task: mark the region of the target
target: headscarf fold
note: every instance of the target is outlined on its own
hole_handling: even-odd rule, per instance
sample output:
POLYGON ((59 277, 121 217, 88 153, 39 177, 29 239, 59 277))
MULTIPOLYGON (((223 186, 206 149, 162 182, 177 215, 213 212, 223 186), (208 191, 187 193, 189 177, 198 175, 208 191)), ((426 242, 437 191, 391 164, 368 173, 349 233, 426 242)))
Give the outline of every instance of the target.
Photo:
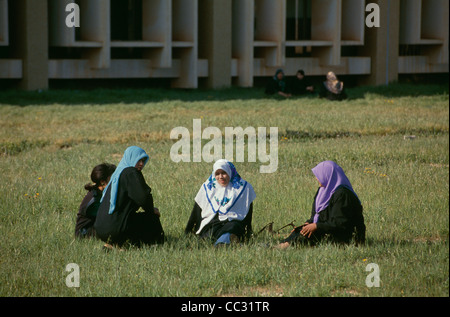
POLYGON ((108 188, 111 187, 110 203, 109 214, 112 214, 114 211, 117 198, 118 187, 119 181, 120 176, 123 170, 128 167, 134 167, 141 159, 145 159, 144 166, 148 162, 149 158, 147 154, 142 148, 135 146, 131 146, 126 149, 122 158, 115 171, 111 176, 110 181, 104 190, 103 189, 102 202, 108 188))
POLYGON ((233 164, 227 160, 221 159, 214 163, 212 174, 202 185, 195 198, 195 200, 202 210, 202 221, 197 232, 198 235, 206 224, 207 224, 218 214, 219 220, 243 220, 249 211, 250 205, 256 197, 254 190, 251 184, 241 178, 233 164), (224 170, 230 177, 230 181, 226 187, 220 185, 215 178, 215 174, 218 169, 224 170))
POLYGON ((319 217, 319 213, 326 208, 329 204, 330 199, 333 194, 339 187, 343 186, 347 188, 352 191, 355 195, 357 197, 350 182, 345 174, 343 170, 339 165, 332 161, 325 161, 320 163, 315 167, 312 170, 313 173, 322 185, 320 188, 315 201, 315 214, 313 222, 317 223, 319 217))
POLYGON ((344 85, 344 83, 338 80, 336 76, 333 72, 329 71, 326 77, 326 81, 324 83, 325 87, 331 92, 335 94, 339 94, 343 91, 344 85))

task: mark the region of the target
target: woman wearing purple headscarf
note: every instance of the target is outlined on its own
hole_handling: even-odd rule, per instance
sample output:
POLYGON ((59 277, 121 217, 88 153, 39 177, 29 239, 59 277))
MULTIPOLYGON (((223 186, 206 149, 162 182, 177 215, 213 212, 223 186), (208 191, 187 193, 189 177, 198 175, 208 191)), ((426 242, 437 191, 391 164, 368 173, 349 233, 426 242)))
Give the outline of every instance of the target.
POLYGON ((313 244, 321 240, 327 236, 332 241, 340 243, 349 243, 355 233, 355 241, 357 244, 365 242, 365 228, 362 205, 351 184, 341 167, 333 161, 323 161, 311 170, 319 183, 319 187, 315 196, 310 219, 305 222, 305 224, 294 229, 289 237, 282 241, 278 247, 283 248, 288 247, 291 243, 302 242, 306 242, 313 244))

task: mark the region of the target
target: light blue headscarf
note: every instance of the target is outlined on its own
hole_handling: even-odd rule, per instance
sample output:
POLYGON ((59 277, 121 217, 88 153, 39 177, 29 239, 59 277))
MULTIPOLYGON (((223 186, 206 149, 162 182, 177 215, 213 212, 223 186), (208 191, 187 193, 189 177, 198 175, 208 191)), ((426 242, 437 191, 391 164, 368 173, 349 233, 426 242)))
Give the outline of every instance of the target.
POLYGON ((285 76, 285 75, 282 69, 278 69, 273 77, 273 78, 280 88, 282 92, 284 92, 286 87, 285 76), (281 73, 283 74, 283 78, 281 79, 282 80, 278 79, 278 74, 281 73))
POLYGON ((149 161, 149 157, 143 149, 139 147, 135 146, 131 146, 126 149, 122 158, 115 171, 111 176, 110 180, 107 186, 103 191, 101 202, 102 202, 105 195, 109 186, 111 188, 110 203, 109 214, 112 214, 114 211, 117 198, 117 194, 119 181, 120 176, 123 170, 128 167, 134 167, 141 159, 145 158, 144 166, 149 161))

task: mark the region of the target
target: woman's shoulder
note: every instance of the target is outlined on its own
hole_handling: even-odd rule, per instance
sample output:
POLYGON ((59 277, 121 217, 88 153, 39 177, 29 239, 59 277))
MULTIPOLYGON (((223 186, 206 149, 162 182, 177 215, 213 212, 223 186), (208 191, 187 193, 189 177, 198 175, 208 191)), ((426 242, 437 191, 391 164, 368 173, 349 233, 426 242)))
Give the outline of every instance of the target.
POLYGON ((245 180, 246 186, 247 186, 249 190, 254 191, 254 188, 251 183, 250 183, 246 181, 245 180))
POLYGON ((127 186, 137 186, 136 189, 139 188, 150 188, 146 182, 144 177, 141 171, 140 171, 134 167, 126 167, 122 172, 120 178, 120 183, 121 183, 127 186))
POLYGON ((332 195, 333 198, 336 199, 341 198, 339 197, 347 196, 354 193, 350 190, 350 189, 344 186, 341 186, 337 188, 332 195))
POLYGON ((335 191, 332 196, 332 199, 335 201, 343 199, 354 199, 358 200, 357 197, 353 191, 345 186, 339 186, 335 191))
POLYGON ((247 181, 241 178, 237 179, 233 179, 232 182, 231 180, 233 188, 238 189, 245 189, 254 190, 253 187, 250 182, 247 181))
POLYGON ((128 167, 124 168, 121 174, 121 176, 123 175, 125 176, 137 174, 142 174, 139 170, 134 167, 128 167))
POLYGON ((118 180, 122 183, 134 183, 139 180, 139 181, 143 180, 143 177, 142 172, 141 172, 134 167, 128 167, 124 168, 120 175, 120 180, 118 180))
POLYGON ((86 204, 94 198, 96 197, 96 191, 97 190, 93 189, 89 191, 88 191, 85 195, 82 201, 82 204, 86 204))
POLYGON ((79 210, 82 213, 86 211, 86 209, 96 201, 100 201, 101 197, 101 193, 99 196, 96 189, 94 189, 89 191, 88 191, 84 197, 80 205, 79 210))

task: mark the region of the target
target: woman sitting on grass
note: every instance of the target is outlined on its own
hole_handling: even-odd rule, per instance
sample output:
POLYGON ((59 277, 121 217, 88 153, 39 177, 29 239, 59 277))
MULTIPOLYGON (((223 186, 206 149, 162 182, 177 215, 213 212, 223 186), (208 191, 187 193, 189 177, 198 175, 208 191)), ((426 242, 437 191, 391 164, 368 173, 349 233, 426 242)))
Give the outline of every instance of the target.
POLYGON ((305 222, 305 224, 296 228, 291 232, 290 236, 281 242, 277 247, 283 249, 292 244, 301 243, 305 243, 313 245, 326 237, 334 242, 341 243, 349 243, 355 232, 355 242, 358 244, 365 242, 365 232, 366 228, 364 223, 363 208, 359 200, 342 168, 333 161, 325 161, 318 164, 312 171, 319 183, 319 187, 315 196, 310 219, 305 222))
POLYGON ((332 101, 339 101, 343 100, 347 98, 347 96, 344 89, 344 83, 341 81, 339 81, 334 73, 330 71, 327 75, 326 77, 326 81, 323 82, 323 86, 321 88, 319 96, 322 98, 325 98, 332 101))
POLYGON ((110 177, 113 173, 116 167, 116 165, 104 163, 94 167, 91 173, 91 179, 92 183, 86 184, 84 188, 88 191, 81 203, 77 216, 75 228, 75 236, 80 238, 89 237, 95 237, 94 225, 101 199, 103 190, 109 182, 110 177))
POLYGON ((201 238, 209 238, 215 241, 215 245, 235 243, 245 238, 249 238, 252 232, 251 221, 252 223, 253 200, 257 197, 251 184, 242 179, 231 162, 221 159, 214 164, 212 173, 209 177, 202 185, 195 198, 195 203, 189 220, 185 230, 186 234, 194 232, 201 238))
POLYGON ((148 156, 144 150, 136 146, 131 146, 125 150, 123 157, 112 176, 110 181, 103 193, 103 195, 95 224, 95 229, 98 237, 106 243, 105 247, 110 248, 114 245, 122 246, 126 241, 133 245, 163 243, 164 239, 164 232, 159 218, 160 214, 157 208, 154 208, 151 189, 146 183, 141 171, 149 160, 148 156), (144 212, 137 212, 141 206, 144 212))
POLYGON ((288 92, 288 88, 286 82, 284 73, 282 69, 278 69, 275 74, 269 81, 267 84, 265 91, 266 94, 271 95, 277 94, 286 98, 292 97, 290 96, 292 95, 288 92))

